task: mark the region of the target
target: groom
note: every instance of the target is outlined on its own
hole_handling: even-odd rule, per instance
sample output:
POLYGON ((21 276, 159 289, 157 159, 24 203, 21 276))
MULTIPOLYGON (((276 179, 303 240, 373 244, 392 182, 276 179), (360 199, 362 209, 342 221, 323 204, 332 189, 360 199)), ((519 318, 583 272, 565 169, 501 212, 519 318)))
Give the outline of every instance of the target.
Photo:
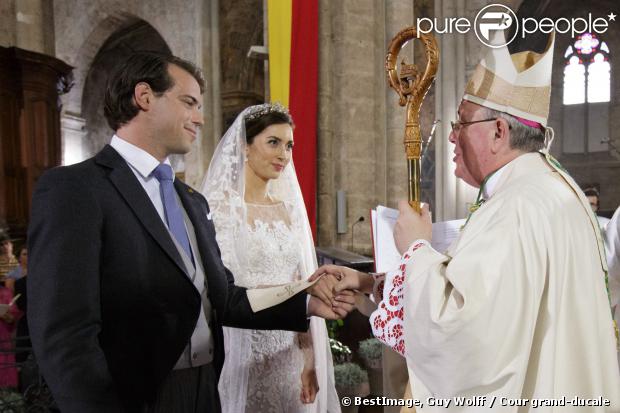
POLYGON ((253 314, 244 288, 235 286, 232 274, 222 263, 207 202, 202 195, 174 177, 168 156, 189 152, 203 122, 201 110, 204 82, 196 66, 179 58, 150 53, 135 53, 110 79, 105 98, 105 116, 115 133, 110 144, 95 156, 77 165, 52 169, 40 177, 34 195, 29 234, 29 322, 34 351, 43 374, 62 413, 155 412, 219 412, 217 382, 224 360, 223 325, 244 328, 306 331, 310 314, 328 318, 343 317, 353 306, 345 301, 331 308, 303 292, 274 307, 253 314))

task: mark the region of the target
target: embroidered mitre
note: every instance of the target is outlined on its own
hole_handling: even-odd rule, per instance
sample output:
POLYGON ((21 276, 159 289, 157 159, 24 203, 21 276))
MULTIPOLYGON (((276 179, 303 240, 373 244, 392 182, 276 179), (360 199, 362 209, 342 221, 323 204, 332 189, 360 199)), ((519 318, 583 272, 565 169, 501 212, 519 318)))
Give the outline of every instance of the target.
MULTIPOLYGON (((555 35, 551 34, 544 52, 540 54, 532 51, 524 51, 510 55, 507 46, 496 48, 491 48, 485 58, 479 63, 467 84, 463 99, 486 107, 513 115, 531 122, 536 122, 546 128, 549 111, 554 41, 555 35)), ((493 41, 494 44, 505 44, 503 31, 496 31, 493 41)))

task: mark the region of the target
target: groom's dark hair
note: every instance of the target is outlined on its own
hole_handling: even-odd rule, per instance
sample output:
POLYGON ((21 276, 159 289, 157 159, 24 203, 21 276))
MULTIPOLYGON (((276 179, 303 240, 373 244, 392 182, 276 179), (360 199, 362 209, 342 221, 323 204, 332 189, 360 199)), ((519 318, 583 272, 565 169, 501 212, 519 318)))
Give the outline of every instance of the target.
POLYGON ((139 109, 134 102, 133 97, 135 86, 141 82, 147 83, 151 88, 156 96, 160 96, 175 85, 168 72, 169 65, 175 65, 192 75, 199 85, 201 94, 203 93, 205 83, 200 69, 193 63, 170 54, 142 51, 132 54, 109 78, 105 93, 104 104, 104 114, 110 127, 115 131, 135 117, 138 113, 139 109))

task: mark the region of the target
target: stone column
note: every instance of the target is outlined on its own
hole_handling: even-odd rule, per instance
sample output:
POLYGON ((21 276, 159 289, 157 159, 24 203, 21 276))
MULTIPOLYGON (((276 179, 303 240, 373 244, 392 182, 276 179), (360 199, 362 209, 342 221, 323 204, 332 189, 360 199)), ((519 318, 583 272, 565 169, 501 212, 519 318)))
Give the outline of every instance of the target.
POLYGON ((15 2, 17 23, 16 28, 16 36, 17 46, 21 48, 46 54, 51 56, 55 55, 54 38, 53 13, 53 3, 46 0, 20 0, 15 2))
POLYGON ((15 4, 16 0, 4 0, 0 2, 0 46, 7 47, 16 46, 16 26, 17 24, 16 19, 15 4))
MULTIPOLYGON (((382 40, 380 49, 383 53, 383 58, 381 62, 383 70, 383 75, 377 77, 376 82, 381 84, 384 91, 382 100, 385 111, 384 119, 385 131, 383 138, 381 148, 384 155, 383 159, 377 161, 379 168, 378 175, 384 174, 386 180, 382 182, 377 181, 377 189, 378 203, 391 207, 396 208, 398 200, 407 198, 407 168, 403 142, 406 118, 406 108, 398 105, 398 95, 388 84, 384 64, 388 46, 394 36, 400 31, 413 25, 415 21, 414 2, 403 1, 395 2, 387 1, 385 5, 385 16, 382 40)), ((415 62, 413 45, 419 41, 414 41, 405 46, 399 55, 398 65, 404 57, 409 64, 415 62)), ((427 109, 429 104, 425 102, 426 108, 427 109)))
POLYGON ((201 131, 202 147, 202 163, 203 175, 205 174, 216 146, 223 133, 222 126, 221 87, 221 73, 219 8, 219 0, 207 0, 205 4, 203 30, 203 47, 204 51, 202 67, 203 67, 205 79, 207 83, 204 95, 204 102, 203 109, 205 124, 201 131))
POLYGON ((0 4, 0 45, 7 47, 15 46, 25 50, 33 51, 51 56, 55 56, 54 35, 53 2, 45 0, 3 0, 0 4))
POLYGON ((319 51, 318 188, 319 207, 318 244, 351 249, 351 225, 362 215, 366 220, 355 227, 354 250, 367 254, 371 252, 370 227, 368 223, 369 209, 377 205, 379 192, 382 202, 387 196, 387 185, 385 143, 386 136, 385 107, 386 91, 383 64, 385 53, 385 19, 386 1, 350 0, 336 1, 320 0, 319 5, 319 51), (347 199, 346 224, 348 231, 343 234, 336 234, 336 194, 337 190, 345 190, 347 199))
MULTIPOLYGON (((456 120, 456 113, 463 94, 468 76, 473 70, 480 59, 482 48, 474 34, 471 32, 467 34, 445 34, 438 36, 441 56, 440 67, 436 83, 436 100, 435 105, 438 116, 442 121, 436 132, 436 207, 434 220, 440 221, 467 217, 468 205, 475 200, 477 190, 454 176, 454 145, 448 141, 451 129, 450 122, 456 120)), ((453 17, 468 17, 472 22, 478 10, 486 3, 478 0, 435 0, 435 13, 440 25, 444 26, 443 19, 453 17)))
MULTIPOLYGON (((412 1, 345 0, 336 2, 321 0, 319 4, 319 46, 318 195, 318 245, 340 247, 372 256, 369 217, 369 210, 379 204, 395 207, 397 200, 406 197, 406 166, 403 142, 405 122, 405 109, 397 104, 397 94, 386 85, 385 58, 389 42, 396 33, 414 23, 414 5, 412 1), (336 194, 337 190, 345 190, 347 200, 346 223, 347 232, 343 234, 336 233, 336 194), (357 224, 352 238, 351 225, 363 216, 366 220, 357 224)), ((406 56, 408 62, 413 62, 413 48, 407 45, 400 56, 406 56)))
POLYGON ((86 137, 85 120, 79 116, 70 112, 64 111, 61 116, 62 156, 62 165, 70 165, 81 161, 85 158, 82 150, 84 143, 84 138, 86 137))

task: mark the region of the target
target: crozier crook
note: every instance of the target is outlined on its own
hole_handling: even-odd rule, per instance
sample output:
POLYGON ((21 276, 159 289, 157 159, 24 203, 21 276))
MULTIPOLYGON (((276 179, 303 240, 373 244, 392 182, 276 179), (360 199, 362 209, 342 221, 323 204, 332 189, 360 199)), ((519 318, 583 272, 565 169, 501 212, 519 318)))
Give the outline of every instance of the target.
POLYGON ((399 106, 406 106, 406 122, 404 140, 405 150, 407 159, 408 181, 408 199, 410 204, 416 211, 420 211, 421 152, 422 144, 419 120, 419 114, 423 100, 435 77, 439 61, 439 50, 434 36, 430 34, 417 34, 415 27, 408 27, 397 34, 389 44, 386 60, 386 69, 390 86, 399 94, 399 106), (410 40, 419 38, 424 44, 427 61, 424 72, 421 76, 416 64, 407 64, 401 61, 401 69, 399 74, 396 68, 396 62, 398 54, 403 46, 410 40))

